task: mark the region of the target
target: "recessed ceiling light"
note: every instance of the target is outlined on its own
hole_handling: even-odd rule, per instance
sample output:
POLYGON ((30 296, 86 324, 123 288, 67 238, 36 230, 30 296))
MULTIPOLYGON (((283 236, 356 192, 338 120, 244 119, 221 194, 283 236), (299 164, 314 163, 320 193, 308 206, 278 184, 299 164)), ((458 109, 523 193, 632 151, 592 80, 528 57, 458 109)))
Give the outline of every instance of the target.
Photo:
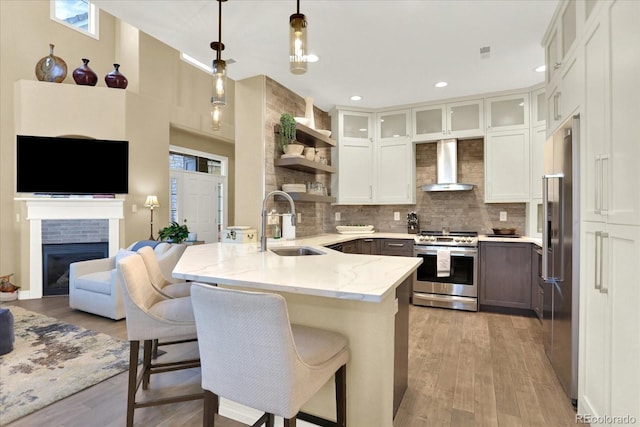
POLYGON ((442 88, 447 86, 448 84, 448 83, 444 81, 439 81, 441 82, 437 82, 434 86, 438 88, 442 88))
POLYGON ((308 54, 310 55, 306 55, 306 62, 310 63, 314 63, 319 61, 319 57, 317 55, 313 54, 308 54))
POLYGON ((353 101, 358 101, 362 99, 362 97, 358 95, 354 95, 349 98, 353 101))
POLYGON ((546 65, 542 65, 538 67, 534 70, 537 72, 544 72, 546 69, 546 65))

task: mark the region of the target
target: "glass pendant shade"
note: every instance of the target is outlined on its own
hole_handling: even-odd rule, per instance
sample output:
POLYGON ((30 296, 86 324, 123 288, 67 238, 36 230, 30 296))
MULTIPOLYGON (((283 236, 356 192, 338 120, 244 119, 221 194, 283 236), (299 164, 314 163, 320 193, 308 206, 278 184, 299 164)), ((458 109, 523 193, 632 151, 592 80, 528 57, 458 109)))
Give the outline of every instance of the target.
POLYGON ((226 62, 223 60, 217 60, 213 60, 213 94, 211 98, 211 104, 214 106, 226 106, 226 62))
POLYGON ((221 130, 222 113, 221 108, 218 106, 214 106, 211 112, 212 124, 212 130, 217 131, 221 130))
POLYGON ((307 70, 307 63, 306 59, 307 47, 307 23, 304 14, 297 13, 290 16, 290 71, 294 74, 304 74, 307 70))

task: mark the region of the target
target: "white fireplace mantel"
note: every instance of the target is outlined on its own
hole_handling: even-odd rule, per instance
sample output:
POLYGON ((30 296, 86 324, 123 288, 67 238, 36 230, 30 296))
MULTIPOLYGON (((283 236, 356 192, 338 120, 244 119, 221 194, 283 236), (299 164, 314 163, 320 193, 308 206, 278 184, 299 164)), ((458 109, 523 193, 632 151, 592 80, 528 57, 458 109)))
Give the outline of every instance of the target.
POLYGON ((120 247, 119 230, 119 220, 124 219, 124 199, 116 198, 78 198, 35 197, 31 198, 15 198, 14 200, 26 203, 27 211, 27 219, 29 223, 29 291, 20 291, 20 299, 29 299, 42 298, 43 293, 42 266, 42 220, 104 219, 109 220, 109 237, 108 246, 109 256, 114 256, 120 247))

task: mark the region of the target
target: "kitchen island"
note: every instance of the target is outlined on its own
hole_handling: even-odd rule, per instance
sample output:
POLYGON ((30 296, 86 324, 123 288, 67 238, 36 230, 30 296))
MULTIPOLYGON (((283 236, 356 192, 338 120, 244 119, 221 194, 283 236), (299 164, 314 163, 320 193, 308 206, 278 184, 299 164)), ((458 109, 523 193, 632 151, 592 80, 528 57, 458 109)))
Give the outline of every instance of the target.
MULTIPOLYGON (((291 322, 338 331, 349 338, 350 360, 347 366, 347 419, 350 426, 392 427, 393 423, 395 364, 397 342, 396 315, 399 303, 404 305, 410 291, 412 274, 421 262, 420 258, 343 254, 302 239, 297 241, 284 241, 269 245, 269 248, 304 244, 317 251, 322 251, 322 255, 294 256, 281 256, 270 251, 260 252, 257 244, 216 243, 188 247, 173 271, 173 277, 224 286, 260 291, 277 292, 286 298, 291 322)), ((335 420, 334 388, 331 380, 303 409, 307 412, 335 420)), ((404 316, 399 332, 406 340, 408 325, 404 316)), ((313 238, 313 243, 333 243, 313 238)), ((407 358, 406 353, 397 357, 407 358)), ((224 400, 221 409, 224 415, 224 400)))

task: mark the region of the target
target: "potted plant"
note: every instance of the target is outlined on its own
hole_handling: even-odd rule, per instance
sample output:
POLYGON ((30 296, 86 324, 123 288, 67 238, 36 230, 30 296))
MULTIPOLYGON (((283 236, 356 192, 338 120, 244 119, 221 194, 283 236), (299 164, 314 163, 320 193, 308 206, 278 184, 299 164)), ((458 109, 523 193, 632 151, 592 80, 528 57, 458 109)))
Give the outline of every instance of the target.
POLYGON ((0 276, 0 301, 12 301, 18 299, 18 293, 17 291, 20 287, 10 282, 10 278, 14 273, 4 276, 0 276))
POLYGON ((166 227, 159 230, 159 239, 174 243, 180 243, 186 240, 188 236, 189 232, 185 219, 185 224, 181 225, 174 221, 171 222, 169 226, 166 227))
POLYGON ((282 113, 280 119, 279 145, 283 152, 287 154, 301 154, 305 146, 296 142, 296 122, 294 116, 288 113, 282 113), (293 149, 289 146, 293 144, 296 148, 293 149))

